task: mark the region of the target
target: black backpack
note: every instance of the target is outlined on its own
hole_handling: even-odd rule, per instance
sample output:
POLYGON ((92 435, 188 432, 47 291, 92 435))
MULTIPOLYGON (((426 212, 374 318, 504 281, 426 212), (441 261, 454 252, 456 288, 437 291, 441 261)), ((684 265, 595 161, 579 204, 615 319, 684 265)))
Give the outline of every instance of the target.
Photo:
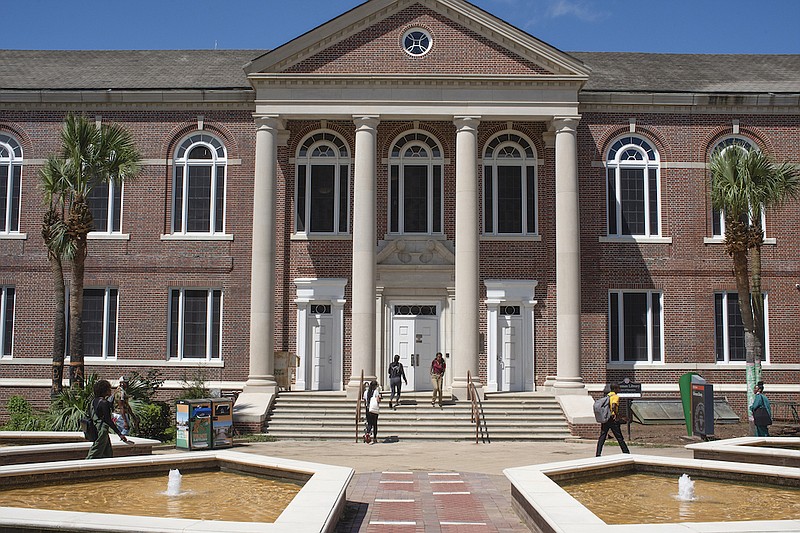
POLYGON ((92 442, 96 441, 98 437, 97 427, 94 422, 92 414, 93 410, 90 403, 89 413, 85 416, 79 420, 80 429, 83 433, 86 440, 92 442))

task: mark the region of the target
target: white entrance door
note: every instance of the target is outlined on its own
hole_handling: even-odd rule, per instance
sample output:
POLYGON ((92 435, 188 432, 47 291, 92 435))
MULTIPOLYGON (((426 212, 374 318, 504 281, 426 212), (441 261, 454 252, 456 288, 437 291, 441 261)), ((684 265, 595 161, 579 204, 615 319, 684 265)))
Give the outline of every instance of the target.
POLYGON ((438 318, 427 316, 395 316, 393 322, 392 359, 395 354, 400 355, 400 361, 404 366, 409 389, 416 391, 427 391, 432 390, 429 371, 431 362, 438 349, 438 318))
POLYGON ((498 327, 499 331, 499 372, 500 378, 497 382, 501 391, 523 391, 523 362, 521 341, 522 325, 522 318, 518 316, 503 316, 499 317, 498 327))
POLYGON ((310 341, 312 386, 312 390, 333 390, 332 374, 333 360, 333 318, 329 315, 310 315, 308 329, 310 341))

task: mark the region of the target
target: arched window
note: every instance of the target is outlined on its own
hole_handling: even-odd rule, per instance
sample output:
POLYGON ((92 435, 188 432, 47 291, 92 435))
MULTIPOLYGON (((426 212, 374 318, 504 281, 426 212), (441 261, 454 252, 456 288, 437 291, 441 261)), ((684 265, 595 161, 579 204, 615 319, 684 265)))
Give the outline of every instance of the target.
POLYGON ((438 141, 423 132, 410 132, 401 136, 393 143, 389 160, 390 170, 389 197, 389 233, 410 234, 433 234, 442 233, 443 188, 443 155, 438 141))
POLYGON ((659 155, 646 139, 634 136, 626 136, 613 143, 607 154, 606 162, 607 168, 607 188, 608 234, 612 236, 660 236, 660 178, 659 155))
POLYGON ((508 132, 496 136, 488 143, 484 152, 484 197, 484 233, 488 235, 519 235, 534 234, 538 233, 537 218, 537 201, 536 152, 528 140, 517 134, 508 132))
POLYGON ((23 156, 22 149, 18 141, 8 135, 0 134, 0 233, 19 233, 20 213, 21 175, 23 156))
POLYGON ((295 228, 296 233, 317 234, 347 234, 349 226, 349 193, 350 159, 348 147, 337 134, 322 131, 309 136, 300 144, 296 161, 296 188, 295 203, 296 207, 295 228))
POLYGON ((211 234, 224 234, 226 174, 227 157, 225 147, 217 138, 205 133, 195 133, 181 142, 175 154, 174 163, 173 210, 172 225, 172 232, 178 234, 198 233, 211 234))
MULTIPOLYGON (((749 152, 751 150, 756 149, 754 144, 748 139, 741 137, 728 137, 716 144, 712 151, 712 154, 722 153, 730 149, 737 149, 749 152)), ((724 211, 712 208, 712 233, 714 238, 724 238, 725 232, 725 222, 724 211)), ((762 212, 762 228, 764 228, 763 211, 762 212)))

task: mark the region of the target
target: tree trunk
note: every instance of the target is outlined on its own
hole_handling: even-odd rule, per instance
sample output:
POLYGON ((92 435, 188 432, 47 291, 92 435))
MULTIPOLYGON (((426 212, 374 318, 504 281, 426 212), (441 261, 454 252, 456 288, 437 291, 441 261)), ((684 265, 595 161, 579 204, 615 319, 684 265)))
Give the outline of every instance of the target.
POLYGON ((51 398, 57 396, 63 389, 64 364, 66 340, 65 292, 66 292, 62 264, 60 258, 49 252, 49 258, 54 287, 54 303, 55 307, 54 311, 54 328, 52 361, 52 375, 51 398))
POLYGON ((748 270, 748 260, 746 251, 736 251, 732 253, 737 288, 740 313, 743 322, 746 358, 747 413, 752 435, 754 427, 752 416, 749 411, 749 407, 752 403, 754 395, 753 389, 757 381, 755 370, 755 354, 757 341, 754 326, 753 311, 750 299, 750 282, 748 270))
POLYGON ((757 244, 751 249, 750 260, 751 288, 750 286, 751 302, 753 309, 754 330, 756 337, 756 345, 754 355, 754 364, 755 378, 756 382, 761 381, 762 377, 761 366, 764 354, 764 350, 766 345, 764 303, 761 283, 762 275, 761 245, 757 244))

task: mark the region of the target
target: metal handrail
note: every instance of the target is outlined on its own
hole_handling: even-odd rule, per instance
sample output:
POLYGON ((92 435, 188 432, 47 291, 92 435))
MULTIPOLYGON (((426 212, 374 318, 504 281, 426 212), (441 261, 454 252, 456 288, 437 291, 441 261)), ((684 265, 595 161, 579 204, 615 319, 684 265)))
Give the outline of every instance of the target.
POLYGON ((467 370, 467 397, 471 402, 471 422, 475 423, 476 427, 476 434, 475 441, 477 445, 479 441, 481 419, 481 413, 478 402, 479 401, 477 389, 472 381, 471 375, 471 371, 467 370))
POLYGON ((358 443, 359 441, 360 426, 361 420, 361 404, 363 395, 364 383, 364 373, 363 368, 361 371, 359 389, 357 400, 356 412, 355 419, 355 442, 358 443))

